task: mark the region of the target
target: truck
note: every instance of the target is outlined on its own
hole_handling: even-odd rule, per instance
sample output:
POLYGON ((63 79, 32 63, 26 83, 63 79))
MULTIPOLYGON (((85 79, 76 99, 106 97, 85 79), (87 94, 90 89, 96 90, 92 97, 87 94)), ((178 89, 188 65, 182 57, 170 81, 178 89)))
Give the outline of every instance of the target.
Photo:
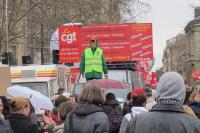
POLYGON ((67 86, 66 83, 66 67, 62 65, 31 65, 27 66, 12 66, 11 69, 11 81, 12 85, 18 85, 31 88, 32 89, 38 91, 43 94, 49 97, 54 96, 57 91, 59 88, 65 88, 65 90, 67 86))
MULTIPOLYGON (((129 84, 129 88, 125 89, 114 90, 111 88, 105 90, 104 93, 113 92, 117 98, 125 100, 127 93, 131 91, 134 87, 143 87, 144 83, 144 79, 141 73, 136 72, 136 61, 149 61, 153 60, 153 44, 152 27, 152 23, 127 23, 125 24, 108 24, 86 25, 63 25, 58 28, 57 41, 57 43, 51 43, 52 48, 56 45, 56 49, 50 49, 53 50, 59 50, 59 63, 70 63, 75 64, 80 62, 81 58, 81 54, 85 48, 89 47, 89 41, 92 36, 95 36, 98 42, 98 47, 102 49, 107 62, 109 72, 108 73, 109 79, 117 80, 129 84)), ((72 92, 78 94, 81 89, 83 84, 86 82, 84 78, 80 77, 80 72, 74 86, 72 92)))
MULTIPOLYGON (((134 62, 113 62, 111 63, 107 62, 108 72, 108 78, 114 80, 120 81, 125 83, 128 84, 129 88, 122 89, 118 89, 108 88, 104 90, 104 94, 106 95, 106 94, 111 92, 111 93, 115 94, 115 95, 117 99, 120 103, 124 103, 126 99, 127 94, 132 91, 133 88, 142 87, 143 87, 144 84, 143 77, 137 73, 136 68, 136 63, 134 62)), ((78 94, 81 91, 82 85, 86 83, 86 79, 81 76, 80 75, 78 79, 77 77, 77 81, 74 88, 74 92, 78 94)))

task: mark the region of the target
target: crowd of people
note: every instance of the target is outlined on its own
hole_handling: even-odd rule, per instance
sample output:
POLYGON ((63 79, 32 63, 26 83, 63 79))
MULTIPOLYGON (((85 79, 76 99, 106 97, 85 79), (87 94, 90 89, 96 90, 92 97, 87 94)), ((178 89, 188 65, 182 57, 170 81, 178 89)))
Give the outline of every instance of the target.
POLYGON ((81 90, 80 94, 66 95, 65 90, 60 88, 57 94, 51 99, 54 104, 54 109, 51 111, 43 110, 42 114, 36 114, 29 100, 23 97, 16 97, 8 100, 6 96, 0 96, 0 133, 75 133, 200 133, 200 94, 198 89, 190 88, 185 86, 183 78, 177 72, 167 72, 162 75, 158 83, 156 90, 156 96, 153 89, 147 85, 142 88, 134 88, 133 91, 127 94, 127 99, 122 107, 113 93, 103 94, 102 90, 96 85, 90 83, 86 83, 81 90))

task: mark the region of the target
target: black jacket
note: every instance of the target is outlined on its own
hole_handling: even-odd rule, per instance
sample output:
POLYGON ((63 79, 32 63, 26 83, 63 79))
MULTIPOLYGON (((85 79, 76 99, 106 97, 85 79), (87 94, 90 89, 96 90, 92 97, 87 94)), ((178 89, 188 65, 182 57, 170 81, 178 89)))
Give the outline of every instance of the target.
POLYGON ((196 116, 200 119, 200 103, 195 102, 191 102, 189 105, 192 109, 196 116))
POLYGON ((39 131, 38 126, 34 123, 28 120, 28 117, 24 116, 26 115, 18 114, 11 114, 9 118, 9 121, 13 131, 15 132, 13 133, 39 133, 39 131))
POLYGON ((122 111, 121 107, 116 99, 114 99, 110 100, 106 101, 106 102, 102 107, 102 108, 107 116, 108 116, 109 122, 109 133, 119 133, 119 131, 122 119, 123 118, 122 111))
POLYGON ((200 133, 200 122, 198 119, 192 118, 185 113, 182 106, 177 104, 159 104, 161 103, 154 105, 151 111, 149 112, 137 115, 132 119, 128 125, 126 132, 127 133, 200 133))
POLYGON ((107 133, 109 132, 109 128, 108 119, 106 115, 101 108, 93 104, 85 103, 78 103, 78 104, 71 113, 69 113, 65 121, 64 128, 64 133, 69 133, 71 128, 73 133, 107 133), (68 123, 72 123, 73 122, 72 126, 68 123), (71 118, 73 119, 70 119, 71 118))

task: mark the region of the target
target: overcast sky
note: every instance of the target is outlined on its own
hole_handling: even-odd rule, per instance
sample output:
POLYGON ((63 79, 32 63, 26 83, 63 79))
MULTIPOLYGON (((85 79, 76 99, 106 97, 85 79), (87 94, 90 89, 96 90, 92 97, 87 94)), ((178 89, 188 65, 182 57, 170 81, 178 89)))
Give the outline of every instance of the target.
POLYGON ((161 67, 162 65, 162 61, 163 51, 166 45, 166 40, 170 39, 170 38, 175 36, 179 33, 183 33, 185 27, 188 22, 194 18, 194 11, 193 7, 200 3, 198 0, 148 0, 148 2, 151 6, 151 10, 147 17, 140 21, 138 22, 152 22, 153 26, 153 39, 154 49, 155 63, 155 67, 153 68, 157 69, 161 67))

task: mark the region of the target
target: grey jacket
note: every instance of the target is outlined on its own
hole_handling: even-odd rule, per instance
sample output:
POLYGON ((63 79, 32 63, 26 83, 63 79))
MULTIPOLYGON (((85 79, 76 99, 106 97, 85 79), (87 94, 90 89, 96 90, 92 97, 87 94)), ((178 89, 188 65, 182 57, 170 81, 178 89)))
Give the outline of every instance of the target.
POLYGON ((12 130, 8 122, 4 119, 0 118, 0 133, 12 133, 12 130))
POLYGON ((64 128, 64 133, 69 133, 69 129, 71 128, 73 133, 108 133, 109 131, 109 124, 108 119, 106 115, 101 108, 93 104, 85 103, 78 103, 78 104, 72 112, 68 114, 68 115, 65 121, 64 128), (70 120, 70 123, 73 123, 72 127, 69 123, 70 120), (70 117, 72 114, 72 119, 70 119, 70 117))
POLYGON ((64 123, 60 125, 54 127, 53 132, 56 133, 63 133, 64 131, 64 123))
POLYGON ((159 103, 155 105, 150 112, 137 115, 133 118, 128 125, 127 130, 126 128, 126 133, 200 133, 200 122, 198 119, 194 119, 185 114, 185 113, 181 105, 175 104, 163 104, 159 103))

